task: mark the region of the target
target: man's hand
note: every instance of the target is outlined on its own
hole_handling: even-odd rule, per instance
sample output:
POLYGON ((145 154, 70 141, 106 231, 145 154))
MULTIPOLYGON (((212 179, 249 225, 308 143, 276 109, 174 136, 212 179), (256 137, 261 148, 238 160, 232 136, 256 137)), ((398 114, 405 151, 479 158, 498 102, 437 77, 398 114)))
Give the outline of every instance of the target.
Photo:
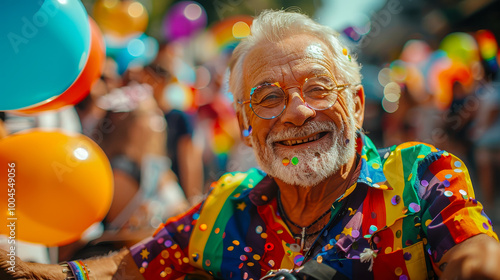
POLYGON ((8 256, 6 251, 0 249, 0 279, 10 280, 19 279, 30 279, 28 269, 25 263, 19 258, 15 256, 15 261, 11 260, 11 256, 8 256))
MULTIPOLYGON (((90 270, 91 279, 107 280, 116 279, 131 279, 138 280, 143 279, 130 254, 126 248, 122 250, 103 257, 87 260, 85 262, 90 270)), ((63 267, 57 264, 43 264, 23 262, 20 258, 15 257, 15 268, 8 270, 12 266, 10 262, 10 258, 5 250, 0 250, 0 280, 30 280, 34 279, 39 280, 45 279, 49 280, 62 280, 66 279, 66 273, 63 273, 63 267)))
POLYGON ((500 279, 500 244, 493 238, 485 234, 481 234, 470 238, 450 249, 443 257, 438 265, 442 269, 442 273, 439 278, 443 280, 468 279, 500 279))

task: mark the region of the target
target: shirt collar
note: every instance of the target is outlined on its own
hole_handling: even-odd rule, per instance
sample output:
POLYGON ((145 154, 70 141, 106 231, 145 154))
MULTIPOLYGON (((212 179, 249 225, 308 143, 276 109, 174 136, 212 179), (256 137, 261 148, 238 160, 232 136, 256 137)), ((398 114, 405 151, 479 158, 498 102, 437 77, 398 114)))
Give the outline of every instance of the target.
POLYGON ((358 183, 363 183, 373 188, 384 190, 390 190, 392 189, 389 185, 385 184, 387 180, 383 172, 383 167, 382 160, 379 153, 377 149, 371 140, 367 136, 360 132, 357 141, 357 148, 361 155, 361 169, 360 174, 358 178, 358 183))

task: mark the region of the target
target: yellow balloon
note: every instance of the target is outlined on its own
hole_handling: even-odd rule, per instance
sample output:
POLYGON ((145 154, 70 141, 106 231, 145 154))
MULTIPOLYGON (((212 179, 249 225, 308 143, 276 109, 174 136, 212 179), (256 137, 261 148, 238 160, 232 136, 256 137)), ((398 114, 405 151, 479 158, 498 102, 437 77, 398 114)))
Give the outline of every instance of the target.
POLYGON ((32 129, 8 136, 0 140, 0 165, 3 169, 0 173, 1 190, 0 199, 0 211, 4 221, 15 224, 13 232, 9 227, 0 227, 0 233, 9 236, 13 234, 16 239, 52 246, 59 246, 78 240, 83 232, 93 224, 102 220, 108 212, 113 196, 113 181, 112 171, 107 157, 97 144, 82 134, 72 134, 58 130, 50 130, 32 129))
POLYGON ((140 2, 127 0, 122 2, 118 0, 99 0, 94 4, 93 13, 94 18, 101 28, 103 33, 112 35, 118 37, 127 37, 134 34, 142 33, 146 30, 148 23, 148 19, 149 17, 146 9, 140 2))

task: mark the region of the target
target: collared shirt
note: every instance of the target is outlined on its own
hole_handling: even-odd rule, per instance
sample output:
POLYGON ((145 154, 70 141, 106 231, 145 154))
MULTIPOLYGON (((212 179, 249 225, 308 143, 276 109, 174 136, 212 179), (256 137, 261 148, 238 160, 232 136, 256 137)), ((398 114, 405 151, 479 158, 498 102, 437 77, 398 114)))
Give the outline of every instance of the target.
POLYGON ((498 239, 492 228, 490 221, 475 198, 468 172, 462 161, 453 155, 422 143, 406 143, 381 150, 377 150, 369 138, 362 135, 357 141, 357 150, 361 158, 357 171, 358 177, 340 198, 333 203, 330 221, 317 238, 314 246, 307 252, 303 251, 282 219, 278 210, 276 197, 278 188, 274 180, 261 171, 252 169, 244 173, 235 172, 222 176, 218 182, 214 183, 208 196, 204 201, 184 214, 169 220, 157 230, 153 237, 134 246, 131 251, 139 270, 146 279, 175 279, 191 274, 209 274, 216 278, 227 279, 259 279, 271 270, 300 268, 307 260, 325 264, 351 279, 426 279, 434 277, 435 265, 449 248, 472 236, 483 233, 498 239))

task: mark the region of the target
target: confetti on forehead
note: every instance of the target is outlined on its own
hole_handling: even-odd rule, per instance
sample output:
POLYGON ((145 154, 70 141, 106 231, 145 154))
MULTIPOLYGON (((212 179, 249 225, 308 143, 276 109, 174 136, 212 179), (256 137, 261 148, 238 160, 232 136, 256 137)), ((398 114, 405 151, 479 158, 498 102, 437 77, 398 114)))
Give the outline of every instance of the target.
POLYGON ((320 44, 318 43, 314 43, 307 46, 306 51, 306 55, 311 58, 323 59, 325 56, 324 51, 320 44))

